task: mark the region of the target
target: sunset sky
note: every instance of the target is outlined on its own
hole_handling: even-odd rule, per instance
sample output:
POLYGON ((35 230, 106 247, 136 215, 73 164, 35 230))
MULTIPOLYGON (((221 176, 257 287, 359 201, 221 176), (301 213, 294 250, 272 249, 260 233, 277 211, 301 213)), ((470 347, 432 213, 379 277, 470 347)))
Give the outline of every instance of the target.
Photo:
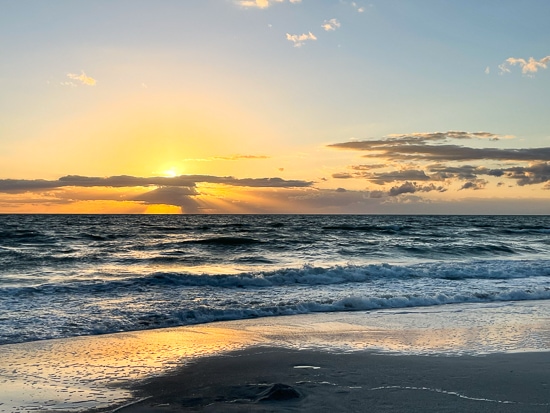
POLYGON ((367 1, 321 0, 0 0, 0 213, 379 213, 550 214, 550 57, 549 2, 545 0, 371 0, 367 1))

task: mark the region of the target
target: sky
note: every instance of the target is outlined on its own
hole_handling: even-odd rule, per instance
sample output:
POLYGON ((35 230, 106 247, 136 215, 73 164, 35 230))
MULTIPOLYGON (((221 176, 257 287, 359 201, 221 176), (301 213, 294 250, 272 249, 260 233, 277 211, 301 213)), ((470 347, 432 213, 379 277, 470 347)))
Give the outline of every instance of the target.
POLYGON ((0 213, 199 213, 424 214, 550 214, 550 34, 547 21, 550 5, 547 0, 367 0, 91 0, 0 0, 0 213))

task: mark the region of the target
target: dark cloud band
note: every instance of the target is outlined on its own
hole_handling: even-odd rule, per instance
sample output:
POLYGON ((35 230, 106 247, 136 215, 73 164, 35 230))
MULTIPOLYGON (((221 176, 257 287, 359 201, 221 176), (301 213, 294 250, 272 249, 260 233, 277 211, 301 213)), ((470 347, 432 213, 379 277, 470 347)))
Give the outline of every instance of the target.
POLYGON ((328 146, 332 148, 367 152, 362 157, 384 159, 393 162, 415 162, 409 168, 397 171, 374 173, 365 165, 349 166, 353 172, 339 173, 333 174, 333 178, 363 178, 380 185, 394 182, 421 181, 443 181, 452 180, 469 181, 462 185, 461 189, 483 189, 488 183, 479 176, 502 177, 515 180, 518 186, 537 184, 550 182, 550 147, 528 148, 478 148, 459 145, 452 143, 453 140, 483 139, 498 140, 501 136, 486 132, 471 132, 450 131, 430 133, 416 133, 405 135, 392 135, 382 139, 336 143, 328 146), (481 163, 497 163, 505 162, 513 165, 503 168, 491 168, 474 164, 481 163), (474 165, 459 164, 471 161, 474 165))
POLYGON ((0 192, 9 193, 27 192, 56 189, 66 187, 109 187, 114 188, 160 186, 194 188, 197 183, 211 183, 235 186, 250 187, 274 187, 279 188, 308 187, 314 183, 310 181, 294 180, 286 180, 279 178, 246 178, 242 179, 231 177, 219 177, 207 175, 185 175, 171 178, 165 177, 137 177, 124 175, 108 177, 90 177, 74 175, 68 175, 55 180, 28 180, 6 179, 0 180, 0 192))

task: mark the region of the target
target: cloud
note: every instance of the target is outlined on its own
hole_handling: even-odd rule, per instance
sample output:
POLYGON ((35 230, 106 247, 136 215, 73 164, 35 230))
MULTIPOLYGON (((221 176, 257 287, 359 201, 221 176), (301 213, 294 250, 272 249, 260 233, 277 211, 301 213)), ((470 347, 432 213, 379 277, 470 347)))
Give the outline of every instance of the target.
POLYGON ((473 148, 456 145, 422 146, 408 145, 406 146, 397 146, 390 148, 384 150, 386 155, 396 160, 418 160, 441 161, 471 161, 476 160, 521 161, 544 160, 550 160, 550 148, 507 149, 489 148, 473 148))
POLYGON ((249 7, 266 8, 270 5, 268 0, 244 0, 239 2, 240 5, 245 7, 249 7))
POLYGON ((347 190, 343 191, 336 189, 307 189, 305 190, 289 190, 289 193, 275 192, 276 193, 264 194, 275 204, 281 204, 288 208, 289 212, 293 210, 307 211, 312 213, 319 212, 328 213, 341 211, 345 209, 353 213, 359 213, 368 211, 370 206, 379 204, 381 200, 370 199, 367 191, 357 191, 347 190))
POLYGON ((354 141, 332 144, 327 147, 369 152, 364 158, 382 157, 396 160, 445 161, 501 160, 520 161, 550 161, 550 147, 518 149, 478 148, 469 147, 453 144, 442 144, 452 140, 488 139, 492 141, 510 137, 484 132, 474 132, 448 131, 450 132, 416 133, 405 135, 391 135, 384 139, 361 141, 354 141))
POLYGON ((372 173, 367 170, 360 169, 361 165, 357 166, 352 166, 351 169, 358 170, 361 172, 348 173, 346 172, 333 174, 331 178, 340 179, 363 178, 379 185, 383 185, 390 182, 411 180, 420 181, 426 181, 434 179, 427 175, 423 170, 405 169, 397 171, 381 172, 372 173))
POLYGON ((406 134, 393 134, 389 135, 385 138, 377 140, 361 141, 354 141, 336 144, 328 145, 330 147, 335 147, 360 150, 367 145, 388 145, 411 144, 424 144, 430 142, 443 141, 449 141, 453 139, 459 140, 482 139, 487 139, 495 141, 503 138, 508 139, 512 137, 508 135, 500 135, 487 132, 483 132, 447 131, 448 132, 426 132, 406 134))
MULTIPOLYGON (((294 180, 285 180, 281 178, 252 178, 238 179, 230 177, 225 178, 219 178, 219 181, 212 180, 211 183, 218 183, 228 185, 236 186, 259 187, 281 188, 300 187, 309 187, 314 183, 310 181, 294 180)), ((201 182, 208 182, 205 178, 205 180, 201 182)))
POLYGON ((173 205, 181 208, 182 213, 196 213, 200 211, 199 203, 193 199, 194 196, 199 195, 195 188, 167 187, 162 187, 146 192, 131 199, 134 201, 138 201, 152 205, 156 204, 173 205))
POLYGON ((369 164, 355 165, 351 167, 354 170, 361 171, 375 169, 385 168, 388 165, 381 163, 377 164, 369 164))
POLYGON ((406 193, 412 193, 416 192, 416 184, 410 182, 406 182, 400 186, 395 186, 391 188, 389 192, 389 196, 395 196, 406 193))
POLYGON ((246 178, 242 179, 231 177, 221 177, 206 175, 184 175, 176 177, 138 177, 122 175, 123 176, 101 177, 89 177, 74 175, 68 175, 55 180, 44 180, 40 179, 34 180, 0 179, 0 192, 7 193, 17 193, 39 191, 68 187, 105 187, 114 188, 160 186, 193 188, 198 183, 208 183, 247 187, 285 188, 306 187, 312 186, 313 182, 300 180, 286 180, 279 178, 246 178))
POLYGON ((216 156, 205 158, 186 158, 182 161, 189 162, 208 162, 220 160, 229 161, 243 160, 266 159, 270 159, 270 156, 260 155, 250 155, 234 154, 236 155, 224 156, 216 156))
MULTIPOLYGON (((79 75, 71 73, 67 74, 67 77, 73 80, 77 80, 83 85, 91 86, 95 86, 97 80, 93 78, 86 75, 84 71, 81 71, 83 72, 79 75)), ((73 82, 68 82, 71 83, 73 82)))
POLYGON ((326 19, 321 27, 326 31, 334 31, 342 26, 341 25, 341 24, 337 19, 333 18, 334 19, 327 20, 326 19))
POLYGON ((366 10, 365 9, 363 6, 359 6, 356 2, 352 2, 351 5, 358 13, 362 13, 366 10))
POLYGON ((387 192, 386 191, 378 190, 372 190, 374 191, 370 191, 369 196, 370 198, 377 199, 387 196, 387 192))
POLYGON ((442 180, 453 178, 464 180, 472 180, 477 179, 479 175, 498 177, 503 177, 517 181, 517 185, 522 186, 550 182, 550 163, 540 162, 535 162, 528 166, 516 166, 505 168, 496 168, 492 169, 481 166, 474 166, 470 165, 456 166, 434 165, 428 167, 428 171, 436 173, 430 177, 442 180))
POLYGON ((349 173, 334 173, 333 175, 332 173, 332 178, 339 179, 347 179, 354 178, 354 175, 353 175, 349 173))
POLYGON ((426 175, 424 171, 420 170, 403 170, 399 171, 396 171, 376 173, 367 175, 363 175, 370 181, 380 185, 391 182, 408 180, 412 180, 427 181, 431 179, 430 177, 426 175))
MULTIPOLYGON (((457 140, 488 140, 493 141, 509 137, 486 132, 473 132, 451 131, 443 132, 390 135, 381 139, 345 142, 328 145, 333 148, 364 152, 363 158, 380 159, 385 161, 385 170, 373 171, 380 163, 348 166, 351 171, 332 174, 333 179, 348 179, 355 178, 367 180, 378 185, 399 184, 390 189, 389 193, 394 194, 412 190, 419 191, 418 182, 444 182, 447 187, 454 182, 459 184, 459 190, 473 189, 478 190, 485 188, 489 183, 488 178, 503 178, 514 181, 517 186, 548 184, 550 180, 550 147, 528 148, 510 148, 470 147, 453 143, 457 140), (403 165, 397 170, 388 170, 388 166, 397 163, 403 165), (418 186, 413 188, 411 182, 418 186)), ((378 197, 384 195, 383 191, 372 193, 378 197)), ((434 187, 436 191, 442 188, 434 187)))
MULTIPOLYGON (((240 0, 236 3, 244 7, 253 7, 263 9, 270 7, 272 4, 277 3, 283 3, 286 1, 284 0, 240 0)), ((294 4, 299 3, 302 1, 300 0, 289 0, 289 3, 294 4)))
POLYGON ((476 179, 478 175, 489 175, 498 177, 504 174, 503 170, 495 169, 491 169, 481 166, 466 165, 456 166, 450 166, 439 164, 431 165, 427 167, 428 172, 433 172, 432 179, 441 180, 454 178, 462 180, 467 180, 476 179))
POLYGON ((550 60, 550 56, 546 56, 539 60, 535 60, 532 56, 527 60, 521 58, 517 58, 511 57, 507 59, 499 66, 500 72, 502 74, 511 72, 511 67, 516 65, 521 67, 522 73, 526 75, 531 75, 535 73, 540 69, 546 69, 550 60))
POLYGON ((261 155, 242 155, 236 154, 238 155, 224 156, 220 156, 214 157, 211 159, 218 160, 224 160, 231 161, 242 160, 265 159, 269 159, 270 157, 269 156, 261 155))
POLYGON ((300 35, 292 35, 288 33, 286 35, 286 39, 294 43, 294 47, 300 47, 304 45, 306 41, 312 41, 317 40, 316 36, 310 32, 306 34, 305 33, 300 35))
POLYGON ((459 190, 467 190, 465 189, 479 190, 484 189, 487 183, 487 181, 482 179, 478 179, 474 181, 465 182, 459 190))
POLYGON ((414 169, 376 173, 363 172, 357 173, 336 173, 332 175, 333 178, 338 179, 363 178, 379 185, 395 182, 412 180, 417 181, 439 181, 456 180, 465 181, 476 180, 481 176, 503 177, 517 181, 517 185, 522 186, 550 182, 550 163, 540 162, 535 162, 528 166, 516 166, 505 168, 488 168, 484 166, 466 165, 451 166, 443 164, 437 164, 427 165, 424 170, 412 170, 414 169))
MULTIPOLYGON (((221 193, 214 191, 210 192, 211 187, 175 187, 165 186, 148 190, 141 187, 131 188, 87 188, 69 187, 37 193, 13 194, 3 194, 0 198, 0 207, 4 213, 142 213, 149 211, 174 211, 176 206, 184 213, 293 213, 414 214, 458 214, 504 214, 519 213, 546 214, 550 213, 548 198, 517 199, 511 198, 496 198, 432 199, 418 195, 424 193, 446 189, 432 184, 405 183, 394 186, 390 195, 390 190, 355 190, 338 188, 328 189, 319 189, 311 187, 263 188, 236 187, 232 190, 221 193), (155 209, 154 205, 164 205, 169 206, 155 209)), ((467 185, 468 189, 473 189, 472 185, 467 185)), ((550 189, 549 185, 544 189, 550 189)))
POLYGON ((519 167, 521 166, 506 168, 498 171, 508 178, 517 180, 517 184, 520 186, 550 182, 550 163, 545 163, 541 162, 539 163, 535 163, 527 167, 519 167))
POLYGON ((527 161, 541 159, 546 160, 550 160, 550 148, 514 149, 480 148, 476 148, 464 147, 456 145, 446 145, 442 146, 433 146, 424 148, 411 146, 406 148, 396 148, 386 152, 395 159, 414 159, 458 161, 485 160, 500 160, 527 161))
POLYGON ((484 71, 485 74, 490 74, 490 68, 491 67, 487 66, 484 71))
POLYGON ((418 192, 429 192, 434 191, 441 192, 445 192, 446 188, 432 184, 422 186, 417 184, 416 182, 408 182, 408 181, 403 184, 399 186, 393 186, 386 195, 391 197, 396 196, 403 194, 410 193, 412 194, 418 192))
POLYGON ((371 190, 366 192, 369 198, 377 198, 375 199, 390 197, 395 197, 404 194, 413 194, 419 192, 430 192, 434 191, 441 192, 446 192, 448 189, 441 185, 437 186, 432 183, 425 185, 421 185, 416 182, 406 181, 402 184, 391 187, 388 191, 380 190, 371 190))

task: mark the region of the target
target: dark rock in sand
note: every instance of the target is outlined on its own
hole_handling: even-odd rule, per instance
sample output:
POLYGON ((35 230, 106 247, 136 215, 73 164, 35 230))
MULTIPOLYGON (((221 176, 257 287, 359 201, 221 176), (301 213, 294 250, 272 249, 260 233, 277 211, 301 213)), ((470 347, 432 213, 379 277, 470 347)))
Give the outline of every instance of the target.
POLYGON ((302 396, 297 390, 290 386, 285 384, 279 383, 275 383, 267 389, 260 394, 257 400, 260 402, 269 401, 282 401, 299 398, 302 396))

